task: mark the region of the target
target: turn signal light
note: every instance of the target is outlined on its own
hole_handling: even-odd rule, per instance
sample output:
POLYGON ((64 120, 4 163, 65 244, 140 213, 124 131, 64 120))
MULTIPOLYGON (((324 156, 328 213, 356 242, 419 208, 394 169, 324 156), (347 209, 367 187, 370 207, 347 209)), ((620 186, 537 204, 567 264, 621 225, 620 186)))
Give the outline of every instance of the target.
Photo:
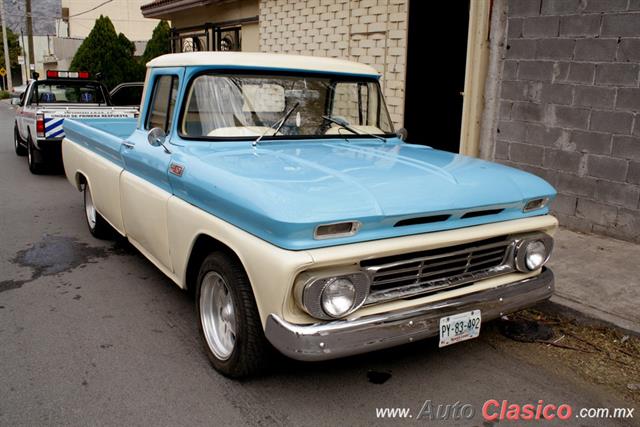
POLYGON ((349 222, 334 223, 330 224, 320 225, 316 227, 314 235, 315 239, 322 239, 342 237, 350 236, 356 234, 361 224, 357 221, 347 221, 349 222))
POLYGON ((549 197, 542 197, 544 198, 539 198, 530 200, 526 203, 523 209, 523 212, 529 212, 535 210, 541 209, 547 205, 549 201, 549 197))
POLYGON ((37 137, 42 138, 46 137, 45 136, 45 130, 44 117, 42 114, 38 114, 36 120, 36 129, 37 137))

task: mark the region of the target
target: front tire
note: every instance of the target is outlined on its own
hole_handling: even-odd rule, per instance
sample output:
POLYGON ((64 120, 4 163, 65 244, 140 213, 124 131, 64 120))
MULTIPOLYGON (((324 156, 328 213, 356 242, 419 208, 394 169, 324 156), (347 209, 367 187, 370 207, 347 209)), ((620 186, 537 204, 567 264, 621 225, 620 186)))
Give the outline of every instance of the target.
POLYGON ((14 127, 14 147, 16 155, 20 156, 24 156, 27 155, 27 150, 22 143, 22 139, 20 137, 17 125, 17 123, 14 127))
POLYGON ((219 252, 214 252, 205 258, 201 266, 197 280, 196 299, 196 308, 199 321, 199 331, 207 355, 215 370, 228 377, 239 378, 254 375, 262 371, 267 365, 271 349, 265 337, 249 280, 241 264, 234 258, 219 252))
POLYGON ((99 239, 107 239, 111 237, 111 227, 107 222, 97 211, 94 204, 90 188, 88 184, 84 184, 84 208, 85 216, 90 233, 95 237, 99 239))

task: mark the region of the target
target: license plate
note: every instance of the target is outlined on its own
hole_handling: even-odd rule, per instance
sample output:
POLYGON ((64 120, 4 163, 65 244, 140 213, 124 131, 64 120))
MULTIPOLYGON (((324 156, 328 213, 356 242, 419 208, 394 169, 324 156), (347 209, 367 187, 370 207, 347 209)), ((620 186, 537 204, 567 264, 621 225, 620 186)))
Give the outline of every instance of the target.
POLYGON ((440 336, 439 348, 463 341, 475 338, 479 336, 481 321, 481 314, 480 310, 474 310, 472 311, 466 312, 446 317, 440 319, 440 336))

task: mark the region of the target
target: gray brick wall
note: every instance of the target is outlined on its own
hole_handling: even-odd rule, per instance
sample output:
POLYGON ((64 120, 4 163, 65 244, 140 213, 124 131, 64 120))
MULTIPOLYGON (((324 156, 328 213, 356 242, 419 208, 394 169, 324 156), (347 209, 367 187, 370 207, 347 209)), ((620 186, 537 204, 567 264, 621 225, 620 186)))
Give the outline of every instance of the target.
POLYGON ((403 119, 408 14, 408 0, 260 0, 260 49, 265 52, 271 52, 343 58, 369 64, 382 74, 381 83, 391 118, 397 128, 402 127, 403 119))
POLYGON ((503 163, 529 171, 544 178, 557 188, 559 195, 552 209, 563 225, 580 231, 595 232, 633 241, 640 242, 640 8, 635 0, 508 0, 507 43, 503 62, 499 118, 496 134, 494 158, 503 163))

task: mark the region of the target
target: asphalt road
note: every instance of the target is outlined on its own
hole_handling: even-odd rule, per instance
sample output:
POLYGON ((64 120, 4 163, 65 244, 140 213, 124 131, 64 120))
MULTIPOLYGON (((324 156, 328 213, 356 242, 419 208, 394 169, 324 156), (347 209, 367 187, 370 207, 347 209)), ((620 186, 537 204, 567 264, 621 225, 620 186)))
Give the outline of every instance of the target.
MULTIPOLYGON (((317 425, 425 424, 415 418, 427 398, 435 404, 473 404, 476 418, 445 425, 483 425, 479 408, 489 398, 519 403, 568 403, 575 408, 627 406, 606 389, 586 383, 559 368, 511 354, 495 342, 501 339, 492 324, 484 325, 481 338, 439 350, 434 339, 399 348, 327 363, 305 364, 282 359, 267 376, 238 383, 218 375, 210 366, 198 340, 192 299, 134 250, 121 242, 104 242, 93 239, 86 228, 82 210, 82 196, 60 175, 33 176, 29 173, 25 159, 15 156, 12 143, 13 111, 6 103, 0 103, 0 316, 0 425, 70 424, 75 425, 317 425), (376 407, 411 407, 413 419, 389 421, 376 418, 376 407)), ((621 425, 613 420, 572 420, 562 425, 621 425)))

